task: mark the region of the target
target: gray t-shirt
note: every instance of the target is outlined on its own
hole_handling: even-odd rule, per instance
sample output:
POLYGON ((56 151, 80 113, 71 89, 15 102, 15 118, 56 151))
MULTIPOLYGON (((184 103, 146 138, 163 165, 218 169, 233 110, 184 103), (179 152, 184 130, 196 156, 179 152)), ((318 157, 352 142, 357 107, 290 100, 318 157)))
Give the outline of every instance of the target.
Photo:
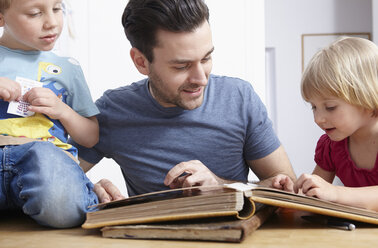
POLYGON ((193 110, 185 110, 178 107, 164 108, 154 100, 149 91, 147 79, 134 83, 128 86, 106 91, 96 103, 101 112, 98 118, 100 126, 100 141, 92 150, 77 145, 80 157, 91 163, 98 163, 103 157, 112 158, 120 165, 125 179, 129 195, 141 194, 148 192, 167 189, 163 182, 168 171, 178 163, 191 160, 199 160, 218 176, 227 180, 247 181, 248 167, 245 160, 253 160, 267 156, 278 148, 280 143, 273 130, 264 105, 249 83, 240 79, 211 75, 204 93, 204 100, 201 106, 193 110))

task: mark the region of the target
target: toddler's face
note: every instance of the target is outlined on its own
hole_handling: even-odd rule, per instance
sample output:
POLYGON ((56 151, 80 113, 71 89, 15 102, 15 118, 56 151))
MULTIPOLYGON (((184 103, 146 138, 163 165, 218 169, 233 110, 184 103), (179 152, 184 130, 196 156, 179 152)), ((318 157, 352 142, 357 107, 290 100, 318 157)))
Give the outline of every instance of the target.
POLYGON ((3 35, 0 39, 1 45, 14 49, 27 50, 36 50, 47 51, 52 49, 62 30, 63 24, 62 0, 12 0, 10 7, 2 14, 0 14, 0 22, 4 28, 3 35))
POLYGON ((314 116, 314 120, 319 127, 325 131, 330 138, 335 141, 339 141, 344 139, 352 135, 366 127, 371 120, 371 113, 363 108, 352 105, 339 98, 333 97, 312 97, 309 101, 311 104, 314 116))

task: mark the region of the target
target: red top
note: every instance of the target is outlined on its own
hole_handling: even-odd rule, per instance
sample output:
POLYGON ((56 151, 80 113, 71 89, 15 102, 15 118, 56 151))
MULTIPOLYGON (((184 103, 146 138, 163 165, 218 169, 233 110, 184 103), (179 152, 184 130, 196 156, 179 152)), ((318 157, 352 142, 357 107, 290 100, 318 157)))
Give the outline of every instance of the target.
POLYGON ((358 187, 378 185, 378 153, 375 163, 374 168, 368 169, 358 168, 352 160, 349 153, 348 144, 348 138, 341 141, 333 141, 327 136, 329 135, 324 134, 320 138, 317 144, 315 155, 315 160, 316 164, 326 171, 335 172, 345 186, 352 187, 358 187))

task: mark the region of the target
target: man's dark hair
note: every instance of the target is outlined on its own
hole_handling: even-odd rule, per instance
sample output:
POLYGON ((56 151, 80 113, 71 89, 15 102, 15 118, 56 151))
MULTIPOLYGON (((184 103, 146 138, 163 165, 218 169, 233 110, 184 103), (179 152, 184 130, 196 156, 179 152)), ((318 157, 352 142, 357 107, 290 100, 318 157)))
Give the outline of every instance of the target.
POLYGON ((157 45, 156 34, 158 30, 163 30, 173 32, 190 32, 196 29, 205 21, 209 21, 209 13, 207 5, 205 4, 203 0, 130 0, 125 9, 122 18, 122 23, 126 35, 132 46, 136 48, 143 53, 149 62, 153 62, 153 48, 157 45))

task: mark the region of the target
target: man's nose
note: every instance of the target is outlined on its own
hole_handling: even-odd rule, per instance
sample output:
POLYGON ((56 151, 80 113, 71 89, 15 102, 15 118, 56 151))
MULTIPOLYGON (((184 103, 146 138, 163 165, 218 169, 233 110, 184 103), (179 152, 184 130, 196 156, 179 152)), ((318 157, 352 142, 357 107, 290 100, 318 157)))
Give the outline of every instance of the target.
POLYGON ((196 64, 198 65, 193 66, 191 71, 190 78, 190 83, 195 84, 202 86, 208 85, 207 84, 207 75, 205 67, 206 66, 201 63, 196 64))

